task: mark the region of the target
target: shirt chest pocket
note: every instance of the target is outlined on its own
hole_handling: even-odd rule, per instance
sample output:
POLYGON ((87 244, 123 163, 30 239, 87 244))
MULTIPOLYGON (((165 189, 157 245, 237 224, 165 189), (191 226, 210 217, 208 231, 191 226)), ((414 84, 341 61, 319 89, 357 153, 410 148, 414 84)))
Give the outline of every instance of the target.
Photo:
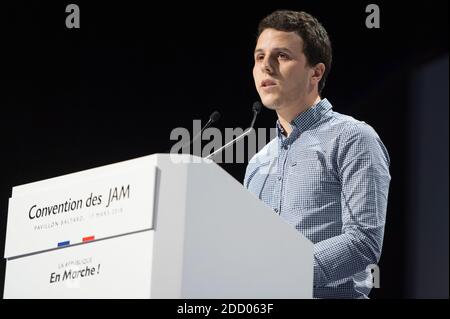
POLYGON ((340 185, 339 181, 334 175, 332 171, 327 165, 325 160, 315 156, 309 156, 298 160, 293 160, 288 164, 286 178, 285 197, 287 200, 287 204, 293 208, 297 207, 306 208, 321 206, 326 202, 334 199, 340 196, 340 185))

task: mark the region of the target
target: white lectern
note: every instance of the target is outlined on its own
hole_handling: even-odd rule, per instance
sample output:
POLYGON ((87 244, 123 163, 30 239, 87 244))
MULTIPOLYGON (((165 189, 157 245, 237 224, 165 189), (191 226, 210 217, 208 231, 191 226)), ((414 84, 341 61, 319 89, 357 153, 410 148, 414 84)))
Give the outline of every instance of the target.
POLYGON ((9 205, 5 257, 7 261, 5 281, 4 298, 312 298, 313 278, 313 244, 283 220, 214 162, 186 155, 156 154, 24 185, 14 187, 9 205))

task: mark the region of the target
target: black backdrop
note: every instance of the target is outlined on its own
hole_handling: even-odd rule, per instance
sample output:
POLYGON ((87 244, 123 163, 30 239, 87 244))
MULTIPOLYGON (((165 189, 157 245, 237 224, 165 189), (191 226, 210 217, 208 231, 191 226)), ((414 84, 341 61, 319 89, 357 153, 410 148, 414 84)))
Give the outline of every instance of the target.
MULTIPOLYGON (((366 7, 371 1, 298 1, 271 3, 214 1, 181 4, 171 1, 161 4, 144 6, 143 2, 77 2, 81 11, 81 29, 65 28, 65 6, 72 2, 16 2, 2 5, 0 12, 3 26, 1 68, 2 83, 0 127, 1 172, 0 195, 0 251, 3 255, 8 202, 12 186, 65 174, 154 153, 167 151, 174 142, 169 139, 171 130, 176 127, 192 128, 192 119, 206 120, 212 110, 219 110, 223 117, 217 125, 222 131, 227 127, 248 127, 251 115, 251 104, 258 99, 252 79, 253 50, 257 23, 262 17, 279 8, 307 11, 316 16, 329 32, 334 49, 333 64, 324 94, 332 103, 336 111, 351 115, 370 124, 376 129, 390 152, 392 175, 384 249, 380 265, 382 279, 380 288, 370 295, 379 298, 418 297, 410 290, 409 279, 404 270, 408 268, 409 229, 408 223, 411 195, 408 191, 411 148, 409 142, 416 132, 412 131, 411 80, 417 70, 437 59, 448 56, 448 1, 376 1, 381 10, 381 29, 365 28, 366 7)), ((239 181, 243 179, 246 164, 222 164, 224 168, 239 181)), ((257 120, 256 127, 274 127, 275 113, 265 110, 257 120)), ((447 249, 445 273, 447 282, 439 296, 448 296, 448 253, 447 249)), ((448 119, 445 146, 447 178, 444 182, 448 190, 448 119)), ((0 281, 3 288, 5 262, 0 265, 0 281)), ((444 209, 448 222, 448 198, 443 194, 444 209)), ((447 96, 446 108, 448 117, 448 85, 443 93, 447 96)), ((442 232, 448 243, 448 225, 442 232)), ((436 296, 433 286, 426 296, 436 296)), ((448 80, 448 61, 444 79, 448 80)))

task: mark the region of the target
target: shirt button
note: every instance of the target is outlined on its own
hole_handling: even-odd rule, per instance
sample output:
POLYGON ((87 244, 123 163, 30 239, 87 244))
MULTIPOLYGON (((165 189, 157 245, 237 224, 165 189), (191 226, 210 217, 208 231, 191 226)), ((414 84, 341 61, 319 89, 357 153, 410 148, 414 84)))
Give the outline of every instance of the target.
POLYGON ((277 214, 278 212, 278 208, 275 208, 274 210, 277 214))
POLYGON ((278 176, 278 181, 281 181, 282 179, 282 177, 280 176, 278 176))
POLYGON ((296 166, 297 163, 296 162, 292 162, 291 165, 292 166, 296 166))

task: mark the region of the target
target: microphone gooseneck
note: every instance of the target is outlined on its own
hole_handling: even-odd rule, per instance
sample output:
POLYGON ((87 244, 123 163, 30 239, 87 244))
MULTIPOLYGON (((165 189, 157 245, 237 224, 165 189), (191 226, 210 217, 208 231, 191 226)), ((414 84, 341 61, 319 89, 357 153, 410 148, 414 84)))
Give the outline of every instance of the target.
POLYGON ((210 159, 221 152, 227 148, 240 140, 249 134, 250 134, 253 128, 257 116, 261 110, 262 107, 261 102, 257 101, 253 103, 253 108, 252 106, 253 112, 253 117, 249 128, 248 128, 240 135, 223 146, 217 150, 205 157, 206 159, 210 159))
MULTIPOLYGON (((190 141, 188 145, 192 145, 195 140, 202 134, 204 130, 211 126, 211 125, 219 120, 221 116, 219 112, 218 111, 214 111, 210 116, 208 121, 201 129, 190 141)), ((184 147, 186 147, 186 145, 181 146, 184 147)))

